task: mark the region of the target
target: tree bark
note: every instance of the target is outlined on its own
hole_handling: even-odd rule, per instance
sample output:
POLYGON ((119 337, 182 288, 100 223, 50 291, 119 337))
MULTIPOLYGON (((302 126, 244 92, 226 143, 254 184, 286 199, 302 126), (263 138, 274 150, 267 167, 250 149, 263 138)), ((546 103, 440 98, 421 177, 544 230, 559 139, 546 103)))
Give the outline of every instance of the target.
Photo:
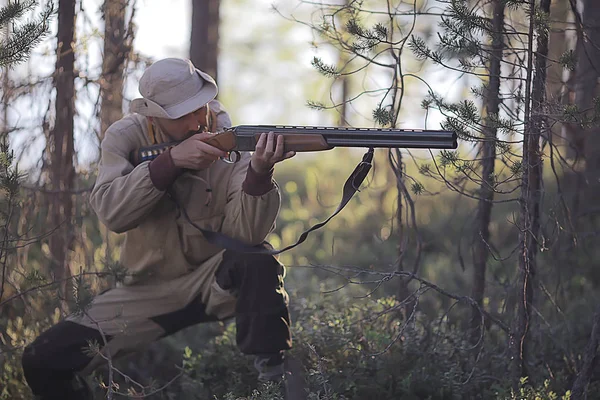
POLYGON ((584 356, 583 364, 573 385, 571 399, 575 400, 586 399, 585 395, 594 369, 597 364, 598 358, 598 347, 600 343, 600 307, 598 307, 595 312, 592 330, 590 337, 584 356))
MULTIPOLYGON (((405 228, 405 222, 403 221, 404 207, 403 202, 404 192, 403 159, 400 149, 389 150, 394 152, 396 163, 392 163, 391 167, 395 175, 396 181, 396 187, 398 195, 396 217, 396 229, 398 237, 398 257, 395 271, 401 273, 405 272, 404 267, 404 260, 407 244, 407 240, 405 228)), ((407 302, 402 309, 405 317, 407 314, 406 310, 410 310, 412 306, 408 300, 410 294, 408 285, 410 280, 406 277, 400 276, 399 278, 396 299, 401 302, 407 302)))
POLYGON ((68 250, 73 239, 72 226, 72 210, 73 206, 71 194, 74 180, 74 167, 73 163, 74 143, 74 104, 75 94, 74 83, 75 75, 74 68, 75 56, 74 51, 75 29, 75 0, 60 0, 58 12, 57 52, 54 79, 54 84, 56 91, 56 116, 55 123, 49 134, 50 166, 50 182, 52 189, 50 196, 50 219, 51 225, 55 230, 49 241, 51 260, 51 269, 54 279, 60 282, 61 294, 65 300, 71 297, 72 282, 67 279, 70 275, 70 270, 67 258, 68 250))
MULTIPOLYGON (((600 5, 594 0, 583 0, 583 12, 581 13, 582 33, 578 38, 577 55, 578 60, 576 74, 575 101, 579 110, 589 117, 593 117, 594 97, 598 97, 598 87, 597 82, 600 77, 600 50, 597 45, 600 41, 600 5)), ((585 161, 585 168, 583 174, 583 186, 580 190, 583 194, 583 205, 580 209, 580 215, 588 219, 590 215, 599 215, 598 200, 600 196, 600 129, 595 125, 591 127, 578 127, 576 134, 577 149, 585 161)))
POLYGON ((123 96, 123 72, 131 50, 130 45, 127 40, 127 32, 125 22, 125 14, 127 7, 127 0, 105 0, 104 7, 105 30, 102 75, 100 80, 101 98, 100 122, 101 122, 100 140, 102 140, 106 129, 113 123, 121 118, 123 114, 122 110, 123 96))
MULTIPOLYGON (((572 31, 573 20, 573 16, 570 11, 569 0, 555 0, 552 4, 550 17, 552 21, 551 29, 549 35, 549 51, 548 58, 555 61, 549 63, 547 70, 547 87, 546 94, 547 100, 551 107, 558 107, 568 103, 568 92, 566 86, 566 78, 565 74, 567 71, 561 63, 557 62, 565 52, 571 48, 575 43, 575 35, 572 31)), ((552 125, 553 137, 560 138, 563 134, 564 125, 559 121, 552 125)))
POLYGON ((218 70, 218 63, 219 19, 219 0, 192 0, 192 20, 191 29, 190 58, 193 64, 198 68, 212 76, 216 81, 218 70))
MULTIPOLYGON (((566 191, 570 194, 569 205, 571 210, 579 210, 574 220, 575 231, 581 230, 581 222, 590 221, 589 215, 598 215, 597 200, 600 195, 600 141, 599 137, 600 131, 596 124, 589 126, 582 126, 578 123, 566 123, 564 135, 568 145, 566 155, 573 163, 574 174, 570 174, 565 180, 566 191)), ((600 76, 600 51, 597 45, 600 41, 600 6, 592 0, 579 0, 580 10, 575 9, 575 1, 571 1, 572 11, 575 15, 575 23, 577 35, 577 43, 575 47, 576 68, 570 75, 567 84, 570 103, 576 105, 583 118, 593 116, 594 110, 593 98, 599 95, 597 81, 600 76)))
MULTIPOLYGON (((537 241, 540 225, 541 180, 542 176, 542 156, 540 146, 540 140, 542 133, 547 126, 543 113, 543 104, 545 99, 546 69, 548 49, 548 35, 540 30, 537 35, 537 44, 534 58, 535 66, 531 94, 531 114, 526 106, 523 148, 521 193, 520 198, 520 247, 517 286, 517 310, 511 331, 509 342, 510 370, 513 389, 518 389, 522 377, 528 376, 526 365, 528 336, 531 319, 531 307, 534 299, 533 282, 536 271, 537 241)), ((541 0, 540 11, 549 13, 551 0, 541 0)), ((535 1, 531 0, 531 10, 534 9, 535 1)))
MULTIPOLYGON (((473 260, 474 268, 471 295, 479 307, 483 307, 483 301, 485 290, 486 266, 489 255, 488 246, 490 233, 489 228, 493 204, 495 183, 494 172, 496 157, 496 148, 497 130, 494 118, 498 116, 500 104, 500 82, 502 55, 504 44, 503 38, 505 5, 503 0, 493 0, 492 37, 489 70, 490 78, 485 100, 486 121, 483 130, 485 140, 482 145, 482 181, 480 187, 475 231, 473 260)), ((482 314, 477 307, 473 307, 470 323, 472 344, 479 343, 482 331, 481 320, 482 314)))

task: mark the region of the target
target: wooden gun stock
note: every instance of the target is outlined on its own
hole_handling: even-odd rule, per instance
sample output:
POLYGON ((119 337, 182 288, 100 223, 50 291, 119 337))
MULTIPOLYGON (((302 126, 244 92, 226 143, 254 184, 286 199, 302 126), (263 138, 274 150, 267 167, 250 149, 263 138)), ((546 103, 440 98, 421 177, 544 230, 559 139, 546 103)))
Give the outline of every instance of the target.
MULTIPOLYGON (((315 134, 301 134, 287 135, 283 133, 285 140, 285 151, 308 152, 328 150, 332 149, 334 147, 329 145, 323 135, 315 134)), ((204 142, 225 151, 249 151, 253 150, 260 137, 260 133, 254 134, 254 142, 251 147, 251 149, 239 149, 237 145, 236 136, 232 129, 216 134, 204 142)))

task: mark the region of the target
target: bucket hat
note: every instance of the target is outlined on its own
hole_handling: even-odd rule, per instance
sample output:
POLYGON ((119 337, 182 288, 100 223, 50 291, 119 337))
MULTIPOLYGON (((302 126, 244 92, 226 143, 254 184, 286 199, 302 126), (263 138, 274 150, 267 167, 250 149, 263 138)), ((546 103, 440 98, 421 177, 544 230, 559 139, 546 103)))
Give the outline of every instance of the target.
POLYGON ((215 98, 218 92, 218 88, 213 78, 206 73, 194 67, 190 60, 178 58, 167 58, 155 62, 144 71, 139 83, 139 91, 142 97, 132 100, 130 107, 130 111, 146 116, 170 119, 176 119, 197 110, 215 98))

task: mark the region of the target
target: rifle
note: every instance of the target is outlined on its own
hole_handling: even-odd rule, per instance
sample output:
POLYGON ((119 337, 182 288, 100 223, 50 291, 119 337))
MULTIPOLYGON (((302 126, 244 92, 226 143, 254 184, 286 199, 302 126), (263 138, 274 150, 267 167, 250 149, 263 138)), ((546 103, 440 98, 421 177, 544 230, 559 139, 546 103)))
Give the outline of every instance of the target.
MULTIPOLYGON (((202 233, 207 241, 222 248, 244 253, 277 255, 298 245, 305 241, 309 233, 323 226, 341 211, 354 195, 371 169, 374 148, 414 148, 453 149, 457 148, 457 134, 451 131, 439 130, 412 130, 385 128, 357 128, 263 125, 241 125, 225 129, 209 138, 205 142, 229 153, 229 158, 223 160, 232 163, 239 161, 241 151, 253 151, 261 133, 268 132, 284 135, 284 151, 308 152, 329 150, 335 147, 368 147, 368 151, 344 184, 342 198, 336 210, 325 221, 317 223, 302 233, 296 243, 279 250, 272 249, 267 246, 251 246, 221 233, 204 229, 190 219, 184 207, 180 205, 174 195, 171 196, 187 221, 202 233)), ((181 142, 171 142, 141 148, 131 153, 133 165, 152 160, 171 147, 181 142)))
MULTIPOLYGON (((355 128, 269 125, 240 125, 223 130, 215 134, 204 142, 230 153, 227 162, 237 162, 240 157, 240 152, 254 150, 259 137, 261 133, 271 131, 277 135, 284 135, 285 151, 308 152, 331 150, 335 147, 397 148, 444 149, 455 149, 457 145, 457 136, 455 132, 440 130, 414 130, 383 128, 355 128)), ((132 153, 131 158, 134 165, 152 160, 162 153, 181 142, 170 142, 140 148, 132 153)))

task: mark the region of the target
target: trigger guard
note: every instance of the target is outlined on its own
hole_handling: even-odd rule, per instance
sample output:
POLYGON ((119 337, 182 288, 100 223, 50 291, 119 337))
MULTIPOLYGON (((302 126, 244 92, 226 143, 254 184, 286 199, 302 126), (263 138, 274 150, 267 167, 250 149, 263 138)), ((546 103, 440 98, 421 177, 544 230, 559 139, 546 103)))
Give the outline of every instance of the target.
POLYGON ((221 157, 221 160, 226 163, 228 164, 232 164, 236 163, 241 159, 241 155, 239 151, 233 151, 229 153, 228 157, 221 157))

